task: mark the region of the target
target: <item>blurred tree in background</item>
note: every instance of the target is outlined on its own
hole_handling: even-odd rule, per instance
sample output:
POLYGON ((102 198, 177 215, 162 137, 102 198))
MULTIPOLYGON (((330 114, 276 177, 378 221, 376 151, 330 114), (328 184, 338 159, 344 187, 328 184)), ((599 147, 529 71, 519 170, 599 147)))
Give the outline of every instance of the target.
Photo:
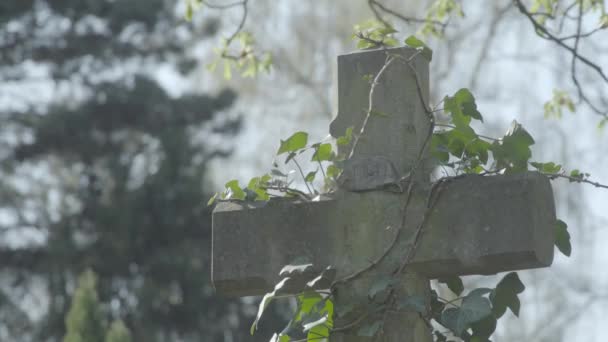
MULTIPOLYGON (((187 51, 193 40, 212 36, 219 22, 211 20, 200 26, 184 23, 182 12, 174 8, 176 1, 152 0, 3 0, 0 4, 0 239, 0 341, 58 341, 66 334, 64 322, 78 274, 89 267, 97 274, 99 297, 104 320, 124 319, 135 341, 248 341, 247 333, 253 306, 245 306, 241 300, 224 300, 214 295, 210 280, 210 211, 205 204, 213 189, 205 190, 205 170, 210 160, 229 155, 229 150, 208 146, 206 136, 230 136, 238 131, 240 122, 218 115, 235 100, 235 93, 226 89, 213 96, 173 91, 159 80, 158 71, 166 68, 185 75, 197 64, 187 51)), ((75 296, 86 297, 84 289, 75 296)))
POLYGON ((105 333, 104 321, 96 289, 96 279, 93 271, 87 270, 79 277, 78 287, 73 296, 71 307, 66 319, 67 332, 63 342, 103 342, 105 333))
POLYGON ((117 320, 119 321, 114 321, 111 325, 109 330, 106 336, 105 342, 132 342, 131 336, 129 331, 121 320, 117 320))

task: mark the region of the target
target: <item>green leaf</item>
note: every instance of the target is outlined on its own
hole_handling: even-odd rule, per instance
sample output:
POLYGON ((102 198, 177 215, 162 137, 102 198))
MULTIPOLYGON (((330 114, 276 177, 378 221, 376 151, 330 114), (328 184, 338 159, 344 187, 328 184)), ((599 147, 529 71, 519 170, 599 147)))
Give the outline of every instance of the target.
POLYGON ((404 43, 409 46, 417 49, 422 50, 421 55, 428 59, 430 62, 432 59, 433 51, 422 41, 420 40, 416 37, 412 35, 405 39, 404 43))
POLYGON ((210 206, 214 204, 219 195, 220 194, 216 193, 208 200, 207 205, 210 206))
POLYGON ((570 257, 572 249, 570 239, 570 235, 567 229, 567 224, 561 220, 557 220, 556 228, 555 232, 556 236, 555 245, 564 255, 570 257))
POLYGON ((378 331, 382 326, 384 322, 379 320, 372 323, 366 323, 361 326, 357 331, 357 335, 363 337, 371 337, 375 336, 378 331))
POLYGON ((447 285, 448 287, 454 294, 459 295, 463 292, 464 288, 461 278, 457 276, 452 276, 454 277, 450 277, 442 278, 438 279, 439 283, 443 283, 447 285))
POLYGON ((525 287, 519 278, 516 272, 511 272, 501 279, 496 288, 491 292, 489 297, 492 304, 492 310, 496 318, 500 318, 505 312, 507 307, 517 316, 519 315, 520 305, 520 301, 517 295, 525 290, 525 287))
MULTIPOLYGON (((313 310, 319 302, 323 300, 322 296, 316 292, 310 291, 309 291, 297 296, 298 312, 294 317, 295 321, 300 321, 304 319, 313 312, 313 310)), ((321 315, 316 316, 320 317, 321 315)))
POLYGON ((528 162, 531 156, 531 151, 530 146, 534 144, 534 140, 531 136, 520 124, 515 121, 513 121, 512 125, 503 138, 501 143, 494 142, 491 149, 493 153, 498 169, 506 169, 506 173, 513 173, 526 171, 528 162))
POLYGON ((471 118, 478 120, 483 121, 481 114, 477 109, 475 99, 471 92, 467 88, 462 88, 455 93, 452 97, 446 96, 444 99, 444 111, 451 114, 453 122, 457 127, 466 126, 470 123, 471 118))
POLYGON ((306 175, 304 180, 309 183, 313 182, 316 176, 317 172, 318 171, 311 171, 306 175))
POLYGON ((409 296, 404 299, 400 300, 397 304, 397 308, 400 310, 412 310, 419 313, 424 314, 427 312, 427 307, 426 303, 425 298, 419 295, 412 295, 414 296, 409 296))
POLYGON ((315 151, 313 155, 311 160, 314 161, 330 161, 332 158, 332 147, 330 143, 324 143, 317 146, 316 145, 315 151))
POLYGON ((347 128, 344 136, 338 137, 336 141, 337 145, 339 145, 344 146, 350 144, 352 137, 353 128, 352 126, 347 128))
POLYGON ((478 338, 479 341, 487 341, 489 337, 493 334, 496 328, 497 324, 497 319, 493 315, 489 315, 484 318, 478 321, 471 324, 471 328, 473 332, 473 338, 478 338))
POLYGON ((449 151, 448 147, 449 143, 449 138, 448 133, 444 132, 437 132, 432 135, 431 140, 431 153, 439 162, 443 163, 447 163, 449 160, 449 151))
POLYGON ((281 140, 280 147, 276 155, 279 155, 288 152, 294 152, 303 148, 306 146, 308 139, 308 134, 304 132, 300 131, 295 133, 286 140, 281 140))
POLYGON ((530 162, 530 166, 531 165, 538 170, 543 173, 555 174, 561 171, 562 170, 562 166, 558 164, 556 164, 552 162, 543 163, 537 162, 530 162))
POLYGON ((445 310, 442 314, 441 319, 441 323, 452 331, 459 337, 471 324, 480 320, 486 317, 492 313, 490 302, 487 298, 477 295, 470 296, 470 295, 464 298, 460 307, 458 308, 450 308, 445 310))
POLYGON ((327 177, 335 179, 340 174, 341 170, 340 168, 333 164, 327 167, 326 173, 327 177))
POLYGON ((246 197, 246 193, 241 188, 238 183, 238 180, 231 180, 231 181, 226 182, 225 187, 231 191, 227 197, 227 198, 231 199, 244 200, 246 197))

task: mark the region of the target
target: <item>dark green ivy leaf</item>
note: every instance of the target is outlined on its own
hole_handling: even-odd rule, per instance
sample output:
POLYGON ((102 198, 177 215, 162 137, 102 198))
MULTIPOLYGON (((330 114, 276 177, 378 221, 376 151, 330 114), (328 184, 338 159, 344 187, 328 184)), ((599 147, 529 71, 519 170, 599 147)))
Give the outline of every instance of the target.
POLYGON ((473 341, 473 338, 477 338, 480 341, 487 341, 489 337, 493 334, 496 328, 497 320, 493 315, 489 315, 484 318, 478 321, 471 324, 471 328, 473 332, 473 335, 471 341, 473 341))
POLYGON ((460 307, 458 308, 449 308, 444 311, 441 317, 441 323, 448 328, 458 336, 461 336, 466 329, 468 329, 471 324, 485 318, 492 313, 490 302, 487 298, 477 295, 469 295, 464 298, 460 307))
POLYGON ((570 239, 570 235, 567 229, 567 224, 561 220, 557 220, 555 235, 556 234, 555 246, 565 255, 569 257, 572 249, 570 239))
POLYGON ((405 298, 401 300, 397 303, 397 308, 400 310, 411 310, 417 312, 421 314, 426 314, 427 310, 426 302, 423 296, 417 295, 413 295, 405 298))
POLYGON ((497 169, 506 169, 507 173, 523 172, 527 170, 527 165, 531 155, 531 151, 530 146, 536 143, 529 133, 520 124, 513 120, 512 126, 505 135, 500 143, 495 141, 492 145, 492 150, 494 158, 497 164, 497 169))
POLYGON ((451 114, 453 122, 457 127, 462 126, 468 126, 470 122, 471 118, 478 120, 483 121, 481 114, 477 109, 475 99, 471 92, 467 88, 462 88, 455 93, 452 97, 446 96, 444 99, 444 111, 451 114))
POLYGON ((448 287, 454 294, 459 295, 463 292, 464 288, 461 278, 457 276, 452 276, 454 277, 450 277, 442 278, 438 279, 439 283, 443 283, 447 285, 448 287))
POLYGON ((492 303, 492 310, 496 318, 500 318, 505 312, 507 307, 517 316, 519 315, 520 305, 520 301, 518 297, 518 294, 524 291, 525 287, 519 278, 516 272, 511 272, 504 277, 498 284, 492 293, 490 293, 490 300, 492 303))

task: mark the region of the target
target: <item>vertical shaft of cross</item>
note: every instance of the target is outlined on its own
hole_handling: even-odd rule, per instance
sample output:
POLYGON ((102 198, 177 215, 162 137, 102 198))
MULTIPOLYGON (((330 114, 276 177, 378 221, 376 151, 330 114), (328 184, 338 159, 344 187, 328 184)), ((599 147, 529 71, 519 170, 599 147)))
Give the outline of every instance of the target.
MULTIPOLYGON (((374 309, 382 308, 382 303, 375 306, 364 305, 370 300, 368 296, 364 296, 378 279, 378 275, 367 275, 356 281, 355 285, 337 292, 334 302, 338 314, 343 307, 351 308, 354 304, 360 304, 360 310, 354 309, 343 317, 335 317, 335 326, 337 330, 332 333, 330 342, 368 342, 372 341, 403 342, 432 342, 431 331, 419 312, 407 308, 387 310, 379 310, 374 313, 374 309), (363 336, 368 333, 374 336, 363 336)), ((400 307, 399 302, 407 298, 424 298, 426 306, 429 307, 430 293, 429 282, 427 278, 414 273, 409 273, 396 278, 396 282, 391 289, 375 298, 376 301, 386 301, 386 305, 391 305, 395 308, 400 307)))
MULTIPOLYGON (((405 226, 416 227, 419 223, 423 189, 428 185, 430 163, 427 158, 424 150, 431 123, 426 112, 426 104, 429 96, 428 61, 414 49, 406 48, 382 49, 340 56, 338 62, 339 107, 337 116, 329 128, 334 138, 342 135, 349 126, 353 126, 354 144, 345 148, 351 149, 339 180, 340 191, 345 198, 356 196, 359 191, 373 191, 366 196, 376 198, 376 206, 388 208, 395 205, 404 210, 396 213, 386 210, 384 214, 392 217, 387 220, 395 234, 405 226), (411 181, 415 182, 414 194, 404 194, 401 181, 408 176, 414 167, 419 167, 411 181), (386 193, 387 188, 396 186, 402 193, 398 194, 386 193), (410 216, 402 221, 407 211, 410 216), (416 197, 411 202, 409 197, 416 197)), ((430 296, 429 282, 426 277, 411 273, 393 275, 398 281, 392 284, 385 298, 370 298, 370 290, 376 282, 389 276, 410 249, 415 229, 408 229, 392 247, 386 242, 386 255, 361 276, 339 286, 336 292, 336 327, 338 331, 332 335, 332 341, 374 341, 371 337, 360 336, 378 329, 374 336, 382 336, 382 341, 402 341, 423 342, 432 341, 429 327, 419 312, 397 309, 398 302, 409 296, 421 298, 428 304, 430 296), (377 312, 372 311, 380 307, 386 308, 377 312)), ((380 235, 384 227, 370 225, 359 229, 353 229, 354 239, 365 241, 365 236, 372 234, 380 235)))

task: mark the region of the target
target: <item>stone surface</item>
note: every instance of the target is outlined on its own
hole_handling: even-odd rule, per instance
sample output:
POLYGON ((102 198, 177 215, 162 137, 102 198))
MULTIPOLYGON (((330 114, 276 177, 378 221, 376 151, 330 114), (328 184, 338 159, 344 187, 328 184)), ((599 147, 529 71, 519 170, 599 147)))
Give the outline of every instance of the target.
MULTIPOLYGON (((365 158, 382 156, 391 162, 398 175, 404 175, 408 173, 417 157, 429 128, 429 122, 419 95, 414 75, 403 59, 396 59, 381 76, 374 92, 373 101, 373 111, 381 114, 372 115, 366 127, 365 135, 359 141, 354 157, 365 158)), ((369 107, 370 79, 376 75, 385 63, 387 56, 381 49, 338 56, 338 114, 330 126, 330 133, 335 137, 343 136, 348 127, 352 127, 355 134, 359 132, 369 107)), ((424 99, 429 99, 429 61, 418 54, 410 63, 416 71, 424 99)), ((409 58, 416 53, 415 49, 404 47, 388 49, 388 53, 398 55, 404 58, 409 58)))
MULTIPOLYGON (((261 294, 271 289, 279 279, 278 273, 283 266, 303 257, 321 269, 329 265, 336 267, 340 276, 356 271, 381 255, 389 247, 399 224, 400 194, 347 194, 337 198, 316 202, 297 202, 290 200, 275 200, 259 206, 237 203, 219 203, 213 214, 213 282, 219 292, 234 295, 248 295, 261 294)), ((485 177, 472 175, 453 180, 445 184, 426 226, 415 256, 409 267, 430 278, 452 275, 487 274, 518 269, 542 267, 550 265, 553 257, 554 229, 556 220, 551 187, 547 178, 533 172, 521 174, 485 177)), ((412 235, 417 225, 406 225, 405 237, 412 235)), ((423 216, 421 210, 411 216, 423 216)))

